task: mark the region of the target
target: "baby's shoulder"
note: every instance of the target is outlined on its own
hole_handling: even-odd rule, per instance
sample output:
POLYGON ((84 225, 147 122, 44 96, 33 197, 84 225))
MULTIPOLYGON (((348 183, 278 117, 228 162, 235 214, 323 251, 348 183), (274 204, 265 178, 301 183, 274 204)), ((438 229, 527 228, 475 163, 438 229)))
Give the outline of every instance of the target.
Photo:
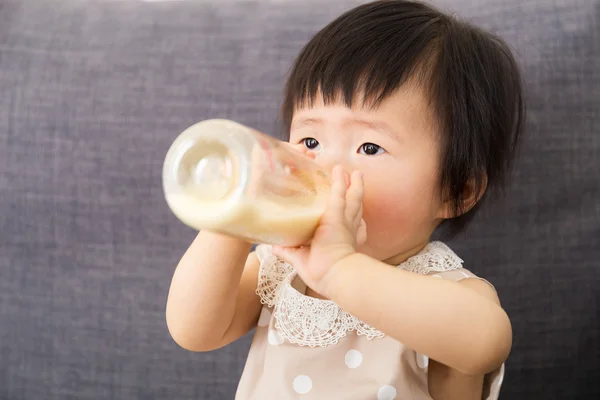
POLYGON ((464 266, 464 261, 447 245, 440 241, 435 241, 430 243, 419 253, 398 266, 399 269, 430 276, 434 278, 451 280, 457 282, 468 285, 479 285, 484 284, 496 291, 490 282, 471 271, 464 266))

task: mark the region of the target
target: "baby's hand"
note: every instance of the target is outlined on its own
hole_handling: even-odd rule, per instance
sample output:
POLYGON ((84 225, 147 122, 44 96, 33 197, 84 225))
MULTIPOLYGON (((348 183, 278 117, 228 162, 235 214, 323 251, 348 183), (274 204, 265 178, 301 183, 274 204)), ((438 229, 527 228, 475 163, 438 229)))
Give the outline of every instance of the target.
POLYGON ((302 279, 309 287, 323 296, 327 296, 328 278, 330 270, 340 261, 356 252, 356 246, 365 243, 367 234, 366 225, 362 218, 363 208, 362 202, 363 196, 363 183, 362 174, 358 171, 354 171, 348 180, 348 176, 340 166, 336 166, 333 171, 333 181, 330 196, 324 213, 316 230, 310 246, 293 248, 277 246, 273 247, 273 253, 293 265, 302 279))

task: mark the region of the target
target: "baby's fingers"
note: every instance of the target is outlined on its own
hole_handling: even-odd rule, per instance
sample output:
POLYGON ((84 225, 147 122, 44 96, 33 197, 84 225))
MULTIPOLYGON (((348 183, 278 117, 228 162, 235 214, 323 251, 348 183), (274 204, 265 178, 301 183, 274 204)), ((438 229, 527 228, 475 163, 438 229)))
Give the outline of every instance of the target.
POLYGON ((330 194, 327 206, 327 214, 337 220, 341 220, 345 216, 347 184, 346 183, 346 174, 341 166, 335 166, 332 172, 332 180, 333 180, 330 194))
POLYGON ((354 171, 351 176, 350 181, 350 186, 346 194, 346 208, 345 215, 347 219, 351 223, 362 218, 362 209, 364 189, 363 176, 360 171, 354 171))
POLYGON ((367 237, 367 227, 365 221, 361 217, 359 224, 359 225, 356 236, 356 244, 360 246, 366 243, 367 237))

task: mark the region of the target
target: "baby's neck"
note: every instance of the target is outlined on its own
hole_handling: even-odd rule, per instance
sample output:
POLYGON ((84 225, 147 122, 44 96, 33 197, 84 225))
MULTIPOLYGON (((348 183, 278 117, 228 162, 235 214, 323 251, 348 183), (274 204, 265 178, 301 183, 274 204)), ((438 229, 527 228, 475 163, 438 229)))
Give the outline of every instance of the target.
POLYGON ((305 295, 309 297, 312 297, 317 299, 330 300, 313 290, 309 287, 307 286, 306 288, 305 295))
POLYGON ((416 255, 420 252, 426 247, 430 240, 426 240, 428 241, 421 242, 410 248, 405 250, 400 253, 385 260, 381 261, 385 263, 393 266, 397 266, 401 264, 410 258, 416 255))

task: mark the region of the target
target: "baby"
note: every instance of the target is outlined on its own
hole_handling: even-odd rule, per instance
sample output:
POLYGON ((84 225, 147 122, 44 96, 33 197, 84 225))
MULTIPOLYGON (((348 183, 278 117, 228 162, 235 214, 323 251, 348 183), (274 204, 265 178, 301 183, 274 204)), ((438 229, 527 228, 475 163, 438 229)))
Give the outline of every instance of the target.
POLYGON ((524 112, 520 74, 509 49, 501 39, 419 2, 389 0, 364 4, 340 16, 313 37, 297 58, 287 82, 282 113, 289 142, 332 171, 333 185, 325 212, 309 246, 294 248, 260 245, 252 253, 250 242, 202 230, 179 262, 172 281, 166 309, 167 325, 174 340, 186 350, 207 352, 224 346, 257 328, 236 397, 240 400, 325 399, 355 400, 381 399, 497 399, 512 341, 511 324, 491 284, 464 268, 461 259, 442 242, 430 240, 438 228, 454 235, 462 231, 485 199, 505 186, 522 129, 524 112))

